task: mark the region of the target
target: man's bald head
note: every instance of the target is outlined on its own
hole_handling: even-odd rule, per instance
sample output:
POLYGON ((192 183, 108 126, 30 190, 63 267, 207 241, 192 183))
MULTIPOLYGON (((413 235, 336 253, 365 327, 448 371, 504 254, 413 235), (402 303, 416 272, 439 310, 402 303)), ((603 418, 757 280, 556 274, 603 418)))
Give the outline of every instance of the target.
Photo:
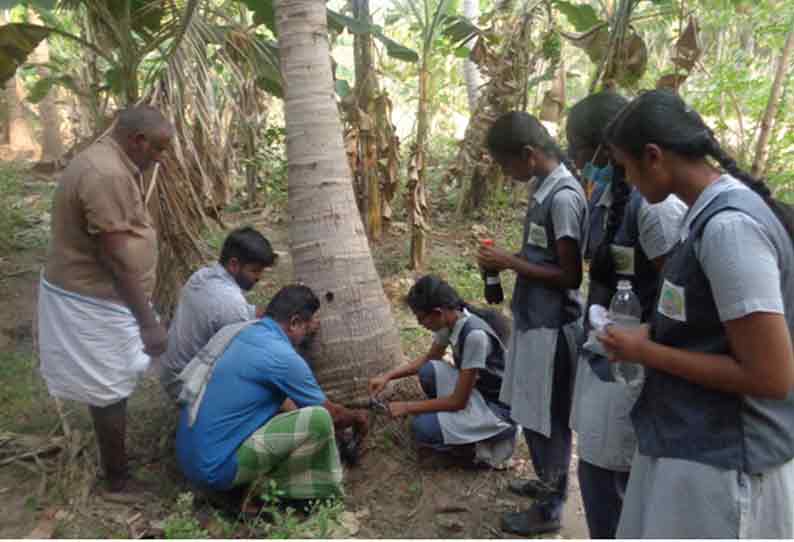
POLYGON ((148 105, 138 105, 119 111, 113 133, 114 138, 133 162, 143 171, 160 159, 160 155, 166 150, 174 133, 173 125, 163 115, 158 109, 148 105))

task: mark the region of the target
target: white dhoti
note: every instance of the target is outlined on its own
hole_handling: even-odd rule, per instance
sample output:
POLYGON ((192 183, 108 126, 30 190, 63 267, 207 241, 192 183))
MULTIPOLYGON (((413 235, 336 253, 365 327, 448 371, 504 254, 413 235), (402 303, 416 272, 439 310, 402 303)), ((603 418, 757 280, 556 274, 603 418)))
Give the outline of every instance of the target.
POLYGON ((39 289, 38 310, 40 370, 51 395, 100 407, 110 405, 131 395, 141 375, 148 367, 151 358, 143 352, 144 347, 137 322, 129 309, 114 303, 69 292, 50 284, 42 275, 39 289))

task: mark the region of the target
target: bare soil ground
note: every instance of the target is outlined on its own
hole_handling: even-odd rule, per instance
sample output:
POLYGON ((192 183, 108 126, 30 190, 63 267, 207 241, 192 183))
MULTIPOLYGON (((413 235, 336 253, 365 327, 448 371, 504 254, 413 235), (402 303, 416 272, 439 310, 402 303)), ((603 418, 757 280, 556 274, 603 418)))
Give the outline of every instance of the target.
MULTIPOLYGON (((156 499, 132 504, 110 503, 95 492, 97 470, 95 446, 87 411, 79 404, 65 404, 61 418, 36 371, 32 337, 38 274, 47 250, 40 242, 0 258, 0 458, 12 446, 41 452, 0 465, 0 538, 34 537, 74 537, 85 538, 162 536, 163 520, 169 516, 179 495, 190 490, 174 462, 173 443, 176 416, 173 408, 166 403, 151 368, 130 401, 128 437, 132 465, 138 476, 157 482, 160 488, 156 499)), ((407 421, 394 421, 376 417, 360 466, 347 470, 345 509, 355 517, 356 526, 347 533, 361 538, 500 538, 499 517, 502 511, 517 510, 529 503, 507 492, 507 482, 517 476, 533 476, 526 447, 522 442, 509 470, 467 470, 441 464, 437 461, 419 462, 411 443, 407 421)), ((373 252, 400 329, 406 356, 413 356, 428 347, 429 338, 398 302, 411 283, 412 275, 404 270, 407 250, 405 233, 400 223, 373 252)), ((481 286, 471 262, 468 225, 459 224, 441 212, 435 216, 430 270, 447 275, 471 300, 481 286)), ((574 461, 561 538, 587 538, 574 461)), ((287 252, 286 224, 255 212, 228 216, 230 226, 244 222, 258 224, 279 251, 287 252)), ((288 259, 257 288, 254 298, 265 299, 290 278, 291 268, 288 259)), ((197 500, 194 512, 210 536, 225 537, 246 534, 216 530, 208 504, 197 500)), ((494 236, 516 234, 502 229, 522 213, 519 209, 493 226, 494 236)))

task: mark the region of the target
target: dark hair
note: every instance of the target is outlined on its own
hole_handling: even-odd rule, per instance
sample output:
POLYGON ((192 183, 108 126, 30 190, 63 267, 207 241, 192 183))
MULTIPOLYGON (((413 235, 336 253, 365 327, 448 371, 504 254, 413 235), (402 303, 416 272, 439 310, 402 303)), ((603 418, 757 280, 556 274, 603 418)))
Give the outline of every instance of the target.
POLYGON ((279 290, 266 307, 265 315, 270 317, 278 323, 287 323, 292 317, 297 315, 300 319, 306 321, 310 320, 320 307, 320 301, 311 289, 304 285, 295 284, 286 286, 279 290))
POLYGON ((732 157, 725 152, 715 138, 713 132, 705 123, 698 113, 691 108, 676 94, 668 90, 659 90, 647 91, 628 104, 614 120, 607 126, 605 136, 608 142, 635 157, 640 157, 645 146, 652 143, 686 157, 693 159, 711 157, 729 174, 741 181, 763 198, 790 235, 794 238, 794 213, 789 206, 774 199, 768 187, 763 180, 754 177, 740 168, 732 157))
POLYGON ((575 139, 583 142, 595 149, 604 144, 604 129, 620 112, 629 102, 624 96, 611 91, 604 91, 588 96, 576 103, 569 112, 567 122, 567 134, 575 134, 575 139))
POLYGON ((222 248, 219 260, 222 265, 226 265, 231 258, 236 258, 242 264, 257 264, 269 267, 275 264, 277 256, 274 252, 270 243, 261 233, 249 226, 246 226, 235 230, 230 233, 225 240, 222 248))
MULTIPOLYGON (((584 141, 588 145, 594 148, 605 145, 604 129, 620 112, 629 102, 626 98, 612 91, 603 91, 586 97, 572 107, 568 116, 567 129, 569 134, 574 135, 573 139, 584 141)), ((625 215, 625 210, 632 192, 631 188, 626 181, 624 168, 613 164, 614 173, 610 186, 612 201, 607 217, 607 225, 603 240, 596 253, 592 255, 591 277, 605 286, 615 287, 613 270, 614 264, 609 246, 612 244, 625 215)), ((602 146, 602 152, 608 152, 602 146)))
POLYGON ((515 111, 504 114, 491 125, 487 135, 487 146, 491 155, 497 159, 524 156, 527 146, 535 147, 556 158, 568 168, 572 175, 576 174, 576 169, 567 154, 563 152, 540 121, 535 117, 523 111, 515 111))
POLYGON ((465 309, 483 319, 493 330, 502 341, 506 343, 510 333, 510 327, 508 322, 501 314, 494 310, 472 306, 462 300, 456 290, 440 277, 433 275, 425 275, 417 280, 411 288, 405 298, 405 302, 413 312, 428 313, 437 308, 443 309, 460 310, 465 309))
POLYGON ((174 130, 170 121, 156 108, 149 105, 135 105, 119 111, 114 128, 114 134, 123 137, 128 137, 143 134, 149 136, 161 130, 168 130, 169 134, 172 134, 174 130))

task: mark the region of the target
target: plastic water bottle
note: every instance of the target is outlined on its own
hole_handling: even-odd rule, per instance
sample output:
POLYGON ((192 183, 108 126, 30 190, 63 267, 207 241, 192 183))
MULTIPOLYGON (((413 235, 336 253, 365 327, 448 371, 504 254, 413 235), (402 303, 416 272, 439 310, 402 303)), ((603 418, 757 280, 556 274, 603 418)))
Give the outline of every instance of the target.
MULTIPOLYGON (((483 271, 484 287, 484 297, 489 304, 499 304, 503 302, 504 298, 503 288, 501 284, 499 272, 487 271, 483 271)), ((482 245, 488 247, 493 246, 493 241, 490 239, 485 239, 481 241, 482 245)))
MULTIPOLYGON (((609 316, 615 326, 629 328, 641 326, 642 309, 638 298, 632 290, 632 286, 630 280, 619 280, 616 292, 612 298, 609 309, 609 316)), ((644 369, 642 365, 625 360, 609 364, 613 378, 618 382, 626 384, 632 384, 642 382, 644 375, 644 369)))

